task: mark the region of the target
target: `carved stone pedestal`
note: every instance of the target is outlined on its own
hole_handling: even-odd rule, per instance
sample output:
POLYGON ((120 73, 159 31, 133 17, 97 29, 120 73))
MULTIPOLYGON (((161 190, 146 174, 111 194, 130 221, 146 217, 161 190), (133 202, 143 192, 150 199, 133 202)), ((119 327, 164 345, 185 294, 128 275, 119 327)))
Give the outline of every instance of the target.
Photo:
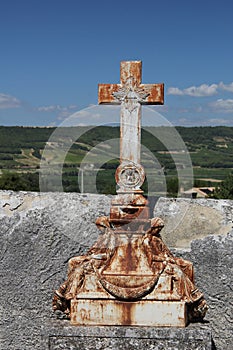
POLYGON ((55 293, 53 304, 55 310, 60 310, 66 313, 71 320, 71 325, 128 325, 135 326, 184 327, 191 321, 202 320, 205 315, 207 308, 203 295, 194 285, 193 272, 193 267, 190 262, 174 256, 163 242, 159 233, 163 226, 163 221, 159 218, 148 219, 147 200, 140 195, 127 195, 128 206, 124 206, 123 200, 127 197, 118 197, 111 209, 110 217, 100 217, 97 221, 97 226, 103 231, 97 241, 86 255, 75 257, 69 260, 68 278, 55 293), (136 216, 134 221, 130 216, 136 216))
POLYGON ((94 350, 98 349, 105 350, 139 350, 143 349, 158 350, 212 350, 212 342, 211 331, 208 325, 193 324, 185 328, 175 328, 135 327, 130 327, 126 326, 122 327, 112 326, 70 326, 69 321, 62 321, 53 321, 48 327, 44 325, 43 337, 44 343, 44 350, 57 350, 61 349, 70 350, 94 350))

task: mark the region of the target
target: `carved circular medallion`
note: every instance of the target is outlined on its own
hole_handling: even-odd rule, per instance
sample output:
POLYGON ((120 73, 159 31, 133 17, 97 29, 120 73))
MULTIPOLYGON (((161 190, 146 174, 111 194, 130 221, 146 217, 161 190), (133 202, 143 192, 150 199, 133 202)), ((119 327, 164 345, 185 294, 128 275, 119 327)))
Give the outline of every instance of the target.
POLYGON ((117 168, 116 175, 116 181, 119 186, 125 188, 131 188, 129 189, 136 188, 140 188, 140 187, 143 183, 145 179, 145 174, 144 169, 141 165, 132 163, 127 163, 129 164, 122 164, 117 168))

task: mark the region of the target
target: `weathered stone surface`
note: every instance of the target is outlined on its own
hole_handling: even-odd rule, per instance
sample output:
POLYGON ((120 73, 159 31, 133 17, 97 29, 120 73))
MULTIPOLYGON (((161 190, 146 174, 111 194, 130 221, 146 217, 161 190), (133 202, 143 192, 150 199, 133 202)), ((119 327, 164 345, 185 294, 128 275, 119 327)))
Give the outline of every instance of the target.
POLYGON ((180 329, 145 327, 141 328, 137 327, 72 327, 68 326, 62 327, 58 324, 52 324, 57 328, 53 329, 52 326, 49 330, 49 335, 45 333, 45 338, 49 344, 51 350, 64 349, 68 350, 79 349, 96 350, 94 349, 111 350, 132 350, 136 349, 167 350, 212 350, 211 337, 211 332, 209 327, 204 325, 194 325, 190 326, 185 329, 180 329))
MULTIPOLYGON (((53 290, 66 278, 67 268, 67 262, 70 257, 83 254, 95 241, 99 233, 95 225, 95 221, 98 216, 109 214, 110 198, 102 195, 87 195, 60 193, 17 193, 6 191, 0 191, 0 227, 1 243, 0 247, 1 267, 0 276, 1 280, 0 309, 0 348, 6 350, 23 350, 46 349, 47 344, 41 336, 41 329, 55 320, 51 305, 53 290)), ((233 274, 232 243, 233 232, 225 234, 225 222, 229 224, 233 206, 233 201, 214 201, 214 208, 221 214, 224 234, 219 229, 218 234, 212 235, 212 230, 208 231, 209 221, 202 220, 202 227, 206 234, 205 239, 197 239, 192 242, 189 250, 179 249, 175 253, 193 262, 195 274, 196 284, 204 293, 210 308, 206 318, 212 331, 216 348, 220 350, 227 350, 231 348, 233 328, 232 323, 232 278, 233 274)), ((198 205, 200 216, 204 207, 212 207, 213 200, 197 201, 192 201, 191 205, 198 205)), ((192 233, 195 228, 186 224, 184 233, 192 233)), ((160 216, 168 218, 169 213, 160 211, 160 216)), ((172 231, 170 239, 174 239, 176 232, 172 231)), ((212 214, 212 222, 216 222, 216 216, 212 214)), ((171 203, 170 198, 162 201, 171 203)), ((197 324, 198 329, 203 325, 197 324)), ((192 238, 199 238, 196 234, 192 238)), ((177 205, 183 201, 179 200, 177 205)))
POLYGON ((167 301, 142 300, 135 302, 125 302, 114 300, 77 299, 79 300, 71 300, 71 324, 76 325, 133 325, 137 326, 170 327, 185 327, 187 324, 187 316, 186 303, 182 301, 175 301, 171 302, 167 301))
POLYGON ((13 350, 44 349, 40 343, 40 329, 47 318, 54 317, 52 310, 52 301, 53 289, 65 279, 68 259, 73 256, 83 254, 95 240, 99 234, 95 224, 96 215, 103 215, 109 208, 109 199, 104 196, 48 193, 44 194, 32 193, 17 193, 2 191, 0 197, 0 228, 1 242, 0 251, 1 267, 0 276, 1 280, 0 339, 1 349, 13 350))
POLYGON ((226 200, 202 199, 198 199, 194 200, 181 198, 176 199, 160 198, 157 203, 154 210, 154 216, 159 216, 164 220, 165 226, 162 232, 163 240, 169 247, 184 248, 190 248, 191 242, 195 239, 200 239, 212 234, 217 235, 225 235, 232 229, 233 211, 232 201, 226 200))
POLYGON ((230 349, 232 346, 233 322, 232 316, 233 314, 232 288, 233 284, 233 261, 232 257, 233 247, 233 231, 225 236, 218 235, 218 236, 213 235, 201 240, 196 240, 192 242, 190 252, 183 253, 182 256, 191 260, 195 267, 195 278, 197 286, 201 286, 203 292, 206 298, 209 308, 207 315, 206 320, 210 322, 213 333, 214 340, 217 349, 230 349))

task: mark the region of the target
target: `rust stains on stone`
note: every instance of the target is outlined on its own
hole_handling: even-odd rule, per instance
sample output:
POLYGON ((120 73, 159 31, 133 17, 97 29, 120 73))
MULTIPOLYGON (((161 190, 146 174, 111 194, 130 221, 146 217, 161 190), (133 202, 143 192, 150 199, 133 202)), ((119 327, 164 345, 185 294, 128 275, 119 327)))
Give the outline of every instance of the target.
POLYGON ((136 87, 140 85, 141 84, 142 68, 142 62, 140 61, 122 61, 120 67, 120 76, 121 84, 124 85, 126 85, 131 79, 132 87, 136 87))
POLYGON ((130 100, 135 100, 143 104, 164 104, 164 84, 141 84, 142 68, 142 61, 122 61, 120 67, 120 84, 98 84, 98 104, 120 104, 124 100, 130 103, 130 100))
POLYGON ((119 101, 115 99, 113 94, 119 90, 120 85, 118 84, 99 84, 98 87, 98 103, 101 104, 110 104, 114 103, 116 104, 120 104, 120 102, 119 101))

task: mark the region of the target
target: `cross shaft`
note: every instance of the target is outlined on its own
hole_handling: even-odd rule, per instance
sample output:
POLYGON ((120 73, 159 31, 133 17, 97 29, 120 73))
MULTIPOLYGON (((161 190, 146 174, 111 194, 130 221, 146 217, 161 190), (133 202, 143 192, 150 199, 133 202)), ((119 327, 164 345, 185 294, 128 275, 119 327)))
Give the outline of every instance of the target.
POLYGON ((131 161, 136 163, 140 163, 140 153, 141 131, 141 104, 150 105, 160 105, 164 103, 164 84, 141 84, 142 68, 142 61, 122 61, 120 67, 120 84, 99 84, 98 100, 99 104, 121 104, 121 139, 120 156, 121 162, 127 161, 131 161))
POLYGON ((121 104, 120 144, 120 160, 121 164, 132 163, 136 165, 140 165, 141 141, 141 105, 162 105, 164 102, 164 84, 141 84, 142 68, 142 61, 122 61, 120 67, 120 84, 98 84, 98 100, 99 104, 121 104))

